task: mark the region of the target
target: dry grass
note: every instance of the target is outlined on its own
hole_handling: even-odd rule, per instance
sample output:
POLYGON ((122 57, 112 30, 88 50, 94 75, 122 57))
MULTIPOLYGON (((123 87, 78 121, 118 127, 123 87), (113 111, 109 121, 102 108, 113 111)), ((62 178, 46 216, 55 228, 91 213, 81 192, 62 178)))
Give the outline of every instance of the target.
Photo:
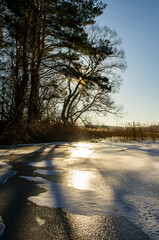
POLYGON ((90 135, 91 136, 95 138, 110 138, 119 140, 124 141, 155 141, 159 140, 159 124, 152 124, 148 125, 142 124, 144 125, 137 123, 137 124, 133 122, 131 125, 131 123, 127 124, 123 127, 117 127, 112 129, 106 128, 93 129, 89 129, 90 135))
POLYGON ((0 144, 8 144, 29 143, 46 142, 65 141, 70 142, 75 141, 86 140, 88 139, 87 130, 83 127, 74 126, 70 125, 65 126, 61 123, 51 124, 47 122, 35 122, 31 124, 28 124, 24 122, 20 125, 13 125, 1 132, 0 137, 0 144))
POLYGON ((155 141, 159 140, 159 124, 144 125, 132 123, 133 124, 128 124, 123 127, 110 129, 108 128, 95 128, 91 127, 91 128, 76 126, 69 125, 65 126, 61 123, 51 124, 48 122, 35 122, 28 125, 27 123, 23 123, 17 126, 11 126, 5 130, 1 131, 0 138, 0 144, 10 144, 27 143, 46 142, 65 141, 69 142, 76 141, 81 141, 85 140, 94 141, 101 139, 105 139, 125 141, 155 141))

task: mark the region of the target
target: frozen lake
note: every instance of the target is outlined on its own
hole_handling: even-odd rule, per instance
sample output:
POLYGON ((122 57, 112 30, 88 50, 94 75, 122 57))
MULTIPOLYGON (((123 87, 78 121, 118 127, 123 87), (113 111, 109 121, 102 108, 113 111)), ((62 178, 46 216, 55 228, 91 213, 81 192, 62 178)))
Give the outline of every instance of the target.
MULTIPOLYGON (((0 149, 0 186, 9 184, 10 181, 21 181, 25 184, 33 184, 40 189, 40 193, 28 192, 27 199, 28 203, 52 209, 64 209, 73 216, 83 216, 83 219, 92 217, 103 218, 104 216, 115 217, 123 217, 133 224, 146 234, 153 240, 159 239, 159 143, 143 143, 139 142, 133 143, 111 142, 87 143, 83 141, 78 143, 53 143, 29 145, 19 145, 15 147, 0 149)), ((0 213, 0 234, 2 235, 5 225, 4 216, 0 213)), ((45 220, 37 216, 36 217, 39 227, 45 225, 45 220)), ((124 239, 134 239, 128 236, 124 239)), ((149 239, 143 237, 135 239, 149 239)), ((121 239, 116 237, 108 239, 121 239)))

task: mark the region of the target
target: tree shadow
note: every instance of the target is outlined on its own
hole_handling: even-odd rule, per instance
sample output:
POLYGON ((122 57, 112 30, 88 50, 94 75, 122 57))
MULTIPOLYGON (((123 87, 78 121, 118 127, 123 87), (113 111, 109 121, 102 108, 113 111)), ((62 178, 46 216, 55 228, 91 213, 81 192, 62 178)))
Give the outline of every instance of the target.
MULTIPOLYGON (((141 231, 146 230, 146 225, 148 229, 148 225, 146 222, 151 221, 152 217, 153 219, 152 224, 154 228, 159 224, 159 217, 155 212, 153 202, 151 206, 151 200, 154 199, 158 200, 159 184, 155 183, 153 178, 147 178, 142 167, 140 171, 132 169, 133 170, 125 169, 117 169, 113 170, 105 168, 96 161, 91 161, 91 158, 85 158, 81 161, 76 161, 72 163, 72 167, 80 168, 82 163, 82 168, 88 169, 88 171, 92 169, 96 169, 98 173, 102 176, 105 182, 104 186, 110 184, 110 187, 113 191, 114 197, 113 199, 116 205, 117 209, 117 214, 122 215, 129 219, 131 221, 135 222, 139 227, 141 231), (111 176, 114 180, 114 182, 110 182, 111 176), (136 214, 136 220, 134 219, 136 214)), ((149 156, 158 156, 158 150, 153 152, 154 149, 151 149, 151 147, 143 148, 141 144, 141 146, 137 146, 132 144, 129 149, 129 146, 124 146, 124 156, 129 156, 129 152, 133 156, 138 156, 138 153, 144 153, 149 156), (135 152, 131 152, 131 150, 135 150, 135 152)), ((122 150, 118 149, 120 150, 115 150, 115 155, 118 159, 118 153, 122 150)), ((151 168, 151 157, 148 161, 148 165, 146 165, 146 169, 150 165, 151 168)), ((142 239, 149 239, 151 238, 144 236, 146 237, 142 239)), ((98 147, 98 151, 103 148, 98 147)), ((118 143, 115 147, 119 147, 118 143)), ((106 158, 110 156, 106 154, 106 158)), ((152 162, 157 160, 152 159, 152 162)))
POLYGON ((121 147, 122 149, 117 151, 122 152, 126 152, 132 150, 134 150, 138 152, 142 152, 147 154, 151 156, 157 156, 158 158, 159 154, 159 149, 157 148, 153 148, 152 150, 152 145, 155 146, 159 145, 159 143, 154 143, 138 142, 130 143, 126 144, 122 142, 117 144, 115 143, 113 143, 113 147, 117 147, 117 148, 121 147))
POLYGON ((23 155, 25 156, 19 157, 17 155, 17 162, 15 161, 11 163, 13 171, 16 171, 16 175, 8 180, 8 182, 4 184, 1 184, 0 193, 1 204, 0 202, 1 210, 1 215, 3 219, 6 226, 4 233, 1 238, 4 239, 11 239, 11 234, 10 234, 14 229, 14 225, 18 218, 23 214, 23 210, 25 206, 27 203, 27 198, 32 192, 36 192, 38 190, 37 189, 33 183, 32 187, 30 184, 23 182, 25 181, 20 181, 19 176, 22 175, 28 174, 29 170, 29 174, 33 174, 33 171, 28 169, 24 164, 35 159, 35 154, 37 159, 39 159, 42 153, 47 146, 41 146, 41 147, 38 152, 37 150, 29 154, 23 155))
MULTIPOLYGON (((151 230, 152 235, 158 236, 159 215, 156 212, 158 208, 158 204, 154 204, 158 202, 159 194, 159 184, 152 182, 142 178, 142 177, 138 171, 129 171, 121 172, 109 170, 106 171, 98 165, 95 165, 96 168, 101 175, 102 175, 105 180, 105 184, 109 184, 113 191, 114 197, 114 201, 117 209, 117 214, 123 216, 133 223, 142 231, 146 233, 151 223, 152 232, 151 230), (111 180, 112 176, 115 181, 114 182, 110 182, 109 177, 111 180), (156 211, 155 209, 156 206, 156 211)), ((152 239, 148 236, 144 238, 140 239, 152 239)))
MULTIPOLYGON (((26 240, 23 238, 18 238, 20 233, 15 233, 14 228, 15 224, 20 218, 25 218, 25 214, 27 214, 27 210, 26 206, 28 202, 27 198, 32 195, 37 196, 41 193, 47 192, 42 188, 38 187, 36 182, 30 182, 23 179, 19 179, 19 176, 31 176, 35 177, 38 175, 35 171, 35 167, 31 167, 25 164, 33 162, 45 161, 45 166, 43 167, 47 170, 56 170, 56 166, 54 164, 54 156, 64 156, 66 155, 60 152, 57 154, 55 150, 60 147, 60 144, 53 146, 49 145, 41 146, 41 148, 31 153, 21 157, 15 162, 13 163, 13 167, 18 173, 5 184, 3 184, 0 193, 1 194, 0 199, 2 199, 3 203, 0 203, 0 207, 3 206, 0 216, 1 215, 6 225, 6 229, 3 236, 1 238, 5 240, 12 240, 10 239, 22 240, 20 239, 26 240), (45 154, 45 150, 49 146, 50 150, 45 154), (10 194, 6 195, 6 187, 10 194), (13 233, 15 234, 14 239, 13 237, 13 233)), ((137 211, 136 206, 131 202, 127 201, 126 196, 137 186, 144 185, 137 172, 132 172, 126 171, 123 175, 119 175, 113 171, 104 169, 99 165, 95 162, 92 162, 89 157, 82 160, 82 165, 88 168, 92 168, 96 169, 105 181, 105 186, 107 183, 107 177, 112 175, 116 179, 117 185, 109 182, 114 193, 114 201, 120 204, 121 212, 125 211, 127 215, 137 211), (130 186, 127 184, 125 188, 125 183, 130 183, 130 186), (130 187, 133 189, 128 189, 130 187)), ((57 208, 52 210, 48 208, 46 212, 50 214, 54 220, 54 224, 58 227, 51 225, 48 226, 52 229, 47 232, 60 232, 61 231, 62 236, 58 237, 50 238, 49 233, 47 239, 77 239, 77 236, 72 227, 72 223, 70 218, 66 210, 57 206, 62 206, 67 205, 68 200, 63 193, 61 186, 53 181, 53 184, 51 188, 51 195, 53 196, 54 204, 57 208)), ((159 191, 159 186, 156 190, 150 183, 149 189, 152 188, 150 193, 155 195, 156 191, 159 191)), ((81 161, 77 162, 73 162, 72 166, 77 168, 81 165, 81 161)), ((85 195, 81 195, 81 201, 85 201, 85 195)), ((43 175, 43 179, 48 179, 48 175, 43 175)), ((33 209, 44 209, 44 207, 36 207, 33 209)), ((21 231, 21 225, 18 230, 21 231)), ((31 218, 35 218, 34 214, 31 218)), ((150 239, 146 237, 142 239, 150 239)), ((60 178, 60 174, 57 176, 60 178)), ((43 236, 42 239, 45 239, 43 236)))
MULTIPOLYGON (((65 234, 65 239, 70 239, 68 240, 75 239, 71 236, 73 236, 71 224, 68 217, 66 211, 60 206, 64 206, 67 200, 68 199, 64 198, 62 191, 59 184, 58 183, 54 183, 51 188, 51 193, 55 201, 55 207, 57 208, 58 216, 59 220, 62 225, 63 230, 65 234)), ((46 161, 46 168, 49 169, 53 169, 56 167, 53 165, 53 161, 50 160, 54 159, 55 153, 55 149, 56 149, 60 146, 56 146, 52 148, 45 157, 48 161, 46 161)))
MULTIPOLYGON (((17 156, 17 162, 15 159, 15 161, 11 163, 13 171, 16 171, 16 175, 14 177, 10 178, 6 184, 2 184, 0 187, 1 187, 0 191, 1 207, 1 214, 6 226, 6 228, 2 237, 2 239, 11 239, 10 236, 10 232, 14 229, 14 225, 17 219, 23 214, 23 210, 25 206, 27 203, 27 198, 30 194, 31 193, 37 191, 35 186, 33 185, 31 186, 23 181, 20 181, 19 176, 28 174, 29 170, 29 174, 33 174, 33 171, 25 166, 26 163, 35 159, 35 154, 37 159, 39 159, 42 153, 45 149, 48 146, 42 146, 41 148, 29 154, 27 154, 21 157, 17 156)), ((5 176, 2 177, 5 178, 5 176)))
MULTIPOLYGON (((37 175, 34 171, 36 167, 31 167, 26 164, 33 162, 37 162, 47 160, 45 161, 47 169, 54 169, 54 166, 51 160, 53 160, 55 154, 55 150, 61 145, 59 144, 52 147, 51 144, 46 144, 41 146, 41 148, 29 154, 27 154, 21 157, 17 157, 17 161, 12 162, 13 169, 17 172, 15 176, 9 179, 9 181, 5 184, 1 185, 0 194, 1 203, 0 204, 0 214, 6 226, 4 233, 1 238, 2 240, 21 239, 19 237, 23 229, 16 229, 19 232, 15 232, 15 226, 19 219, 23 219, 28 216, 24 216, 26 213, 26 207, 28 204, 27 198, 33 195, 35 196, 46 191, 43 189, 38 187, 36 183, 27 181, 18 177, 23 176, 29 176, 36 177, 37 175), (50 147, 50 150, 45 154, 46 147, 50 147)), ((60 208, 53 212, 52 218, 56 217, 60 226, 65 239, 73 239, 72 234, 71 225, 67 216, 67 212, 64 209, 60 208)), ((51 194, 53 195, 56 202, 56 206, 62 205, 66 200, 63 195, 59 185, 54 183, 54 188, 51 188, 51 194)), ((33 219, 36 216, 32 216, 33 219)))

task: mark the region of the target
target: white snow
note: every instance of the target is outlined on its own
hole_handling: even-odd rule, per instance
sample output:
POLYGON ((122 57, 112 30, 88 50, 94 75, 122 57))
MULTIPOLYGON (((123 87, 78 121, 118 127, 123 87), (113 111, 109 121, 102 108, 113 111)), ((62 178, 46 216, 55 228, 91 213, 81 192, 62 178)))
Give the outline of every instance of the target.
POLYGON ((101 215, 116 214, 112 200, 111 192, 109 192, 109 188, 105 194, 100 196, 96 191, 88 190, 81 190, 68 186, 66 186, 62 184, 57 184, 39 177, 35 177, 21 176, 21 178, 31 181, 33 181, 38 182, 38 186, 46 190, 46 192, 42 193, 37 196, 32 196, 27 199, 38 205, 43 206, 54 208, 65 208, 72 212, 73 213, 87 215, 101 215), (104 198, 104 196, 106 193, 108 197, 104 198))
POLYGON ((0 156, 8 156, 13 154, 17 154, 17 155, 33 153, 38 152, 38 153, 47 152, 54 146, 66 145, 67 147, 68 143, 63 144, 59 142, 55 142, 53 143, 46 143, 30 144, 23 144, 0 146, 0 156))
POLYGON ((14 170, 12 170, 12 166, 11 166, 6 162, 4 160, 0 160, 0 183, 6 183, 8 179, 15 175, 16 173, 16 171, 14 170))
POLYGON ((45 160, 46 161, 35 162, 31 162, 27 165, 34 167, 41 167, 39 168, 48 167, 53 167, 54 166, 53 161, 45 160))
POLYGON ((37 215, 36 220, 40 226, 41 226, 45 224, 45 220, 40 218, 40 216, 39 218, 37 215))
POLYGON ((51 170, 46 169, 48 170, 41 169, 40 169, 33 171, 42 175, 55 175, 59 173, 59 172, 51 170))
MULTIPOLYGON (((44 160, 29 163, 29 167, 34 167, 34 174, 38 173, 42 177, 20 176, 25 179, 34 182, 46 191, 36 196, 30 196, 28 200, 38 205, 54 208, 65 208, 74 213, 86 215, 122 215, 138 226, 143 228, 144 232, 148 233, 153 240, 159 239, 159 150, 159 143, 128 142, 130 143, 114 142, 86 143, 81 143, 59 144, 39 145, 30 146, 32 152, 41 151, 44 160), (58 179, 53 175, 58 174, 58 179)), ((26 146, 18 151, 26 152, 26 146)), ((13 150, 8 150, 9 153, 13 150)))

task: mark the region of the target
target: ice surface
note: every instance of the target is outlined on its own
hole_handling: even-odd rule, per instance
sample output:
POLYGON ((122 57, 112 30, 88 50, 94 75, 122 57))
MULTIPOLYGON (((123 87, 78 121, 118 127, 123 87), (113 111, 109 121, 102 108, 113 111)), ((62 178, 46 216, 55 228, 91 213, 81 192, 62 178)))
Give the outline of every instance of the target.
POLYGON ((45 160, 46 161, 35 162, 31 162, 27 165, 34 167, 41 167, 39 168, 48 167, 53 167, 53 161, 45 160))
MULTIPOLYGON (((38 151, 43 153, 43 158, 29 164, 34 169, 34 176, 41 175, 41 177, 21 176, 26 180, 35 182, 40 187, 46 191, 36 196, 31 195, 28 199, 32 202, 38 205, 56 208, 65 208, 74 213, 86 215, 122 215, 140 227, 155 240, 159 239, 159 150, 159 143, 147 143, 137 142, 133 143, 111 142, 101 142, 99 143, 85 143, 55 144, 29 146, 30 152, 34 152, 38 151)), ((21 150, 16 150, 22 152, 27 150, 25 145, 21 150)), ((13 150, 8 150, 9 154, 13 150)))
POLYGON ((14 154, 26 154, 38 152, 40 153, 43 152, 48 152, 53 146, 68 145, 68 143, 55 142, 53 143, 46 143, 30 144, 24 144, 12 145, 0 146, 0 156, 8 156, 14 154))
POLYGON ((42 175, 55 175, 59 173, 56 171, 51 170, 47 169, 47 170, 42 169, 38 169, 38 170, 33 171, 42 175))
POLYGON ((65 208, 69 210, 70 212, 78 214, 87 215, 104 215, 109 214, 113 215, 116 214, 113 203, 111 197, 110 199, 111 194, 109 193, 107 197, 101 196, 94 191, 88 190, 79 190, 72 187, 66 186, 61 184, 57 184, 40 177, 34 177, 22 176, 20 177, 29 181, 33 181, 38 182, 38 186, 46 190, 46 192, 42 193, 37 196, 32 196, 27 199, 38 205, 43 206, 54 208, 65 208))
POLYGON ((14 170, 12 170, 12 166, 11 166, 7 163, 2 160, 0 160, 0 184, 2 183, 6 183, 8 179, 15 175, 16 173, 16 171, 14 170))

